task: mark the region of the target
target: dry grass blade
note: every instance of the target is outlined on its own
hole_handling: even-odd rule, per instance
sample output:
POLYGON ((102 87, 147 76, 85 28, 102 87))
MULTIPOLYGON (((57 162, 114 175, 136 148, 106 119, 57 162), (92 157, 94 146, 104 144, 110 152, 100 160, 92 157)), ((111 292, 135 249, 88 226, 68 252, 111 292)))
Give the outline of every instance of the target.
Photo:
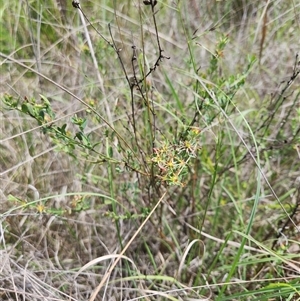
POLYGON ((151 211, 147 217, 142 223, 138 229, 131 238, 124 248, 121 253, 117 255, 117 258, 103 277, 100 283, 95 290, 91 296, 89 300, 90 301, 94 301, 102 288, 103 287, 110 276, 110 275, 129 247, 134 240, 146 224, 163 200, 167 192, 165 192, 158 201, 151 211))

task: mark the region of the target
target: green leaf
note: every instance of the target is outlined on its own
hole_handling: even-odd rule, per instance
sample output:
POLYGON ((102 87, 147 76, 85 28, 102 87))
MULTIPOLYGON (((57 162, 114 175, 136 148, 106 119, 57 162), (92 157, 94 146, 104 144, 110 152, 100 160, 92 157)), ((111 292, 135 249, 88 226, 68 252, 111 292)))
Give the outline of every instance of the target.
POLYGON ((34 107, 29 103, 23 103, 21 107, 21 111, 24 113, 29 115, 35 118, 36 118, 36 113, 34 107))

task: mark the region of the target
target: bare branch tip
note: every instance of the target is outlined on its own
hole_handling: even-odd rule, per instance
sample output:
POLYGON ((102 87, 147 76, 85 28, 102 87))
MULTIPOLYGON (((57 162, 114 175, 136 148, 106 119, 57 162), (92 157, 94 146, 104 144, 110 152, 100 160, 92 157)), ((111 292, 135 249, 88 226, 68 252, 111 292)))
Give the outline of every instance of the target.
POLYGON ((73 0, 72 2, 72 6, 75 8, 80 9, 80 4, 78 0, 73 0))

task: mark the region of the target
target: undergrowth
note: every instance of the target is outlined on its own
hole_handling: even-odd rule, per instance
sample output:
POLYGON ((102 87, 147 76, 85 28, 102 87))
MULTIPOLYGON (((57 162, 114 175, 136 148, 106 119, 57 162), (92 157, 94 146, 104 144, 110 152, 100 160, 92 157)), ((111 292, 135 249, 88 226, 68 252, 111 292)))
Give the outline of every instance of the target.
POLYGON ((70 2, 62 1, 5 1, 1 7, 1 66, 1 146, 0 300, 9 300, 300 300, 299 266, 300 142, 299 72, 300 5, 294 1, 271 1, 254 3, 249 1, 134 1, 70 2))

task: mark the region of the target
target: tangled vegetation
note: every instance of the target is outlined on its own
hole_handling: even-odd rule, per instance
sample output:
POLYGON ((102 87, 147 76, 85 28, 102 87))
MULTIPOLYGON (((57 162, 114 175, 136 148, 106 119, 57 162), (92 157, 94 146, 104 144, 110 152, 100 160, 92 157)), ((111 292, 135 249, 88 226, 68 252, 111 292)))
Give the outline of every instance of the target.
POLYGON ((1 75, 0 98, 1 133, 0 198, 0 300, 90 300, 300 300, 300 217, 299 213, 300 199, 300 4, 293 0, 265 1, 194 1, 123 0, 119 1, 12 1, 4 0, 0 12, 0 69, 1 75))

